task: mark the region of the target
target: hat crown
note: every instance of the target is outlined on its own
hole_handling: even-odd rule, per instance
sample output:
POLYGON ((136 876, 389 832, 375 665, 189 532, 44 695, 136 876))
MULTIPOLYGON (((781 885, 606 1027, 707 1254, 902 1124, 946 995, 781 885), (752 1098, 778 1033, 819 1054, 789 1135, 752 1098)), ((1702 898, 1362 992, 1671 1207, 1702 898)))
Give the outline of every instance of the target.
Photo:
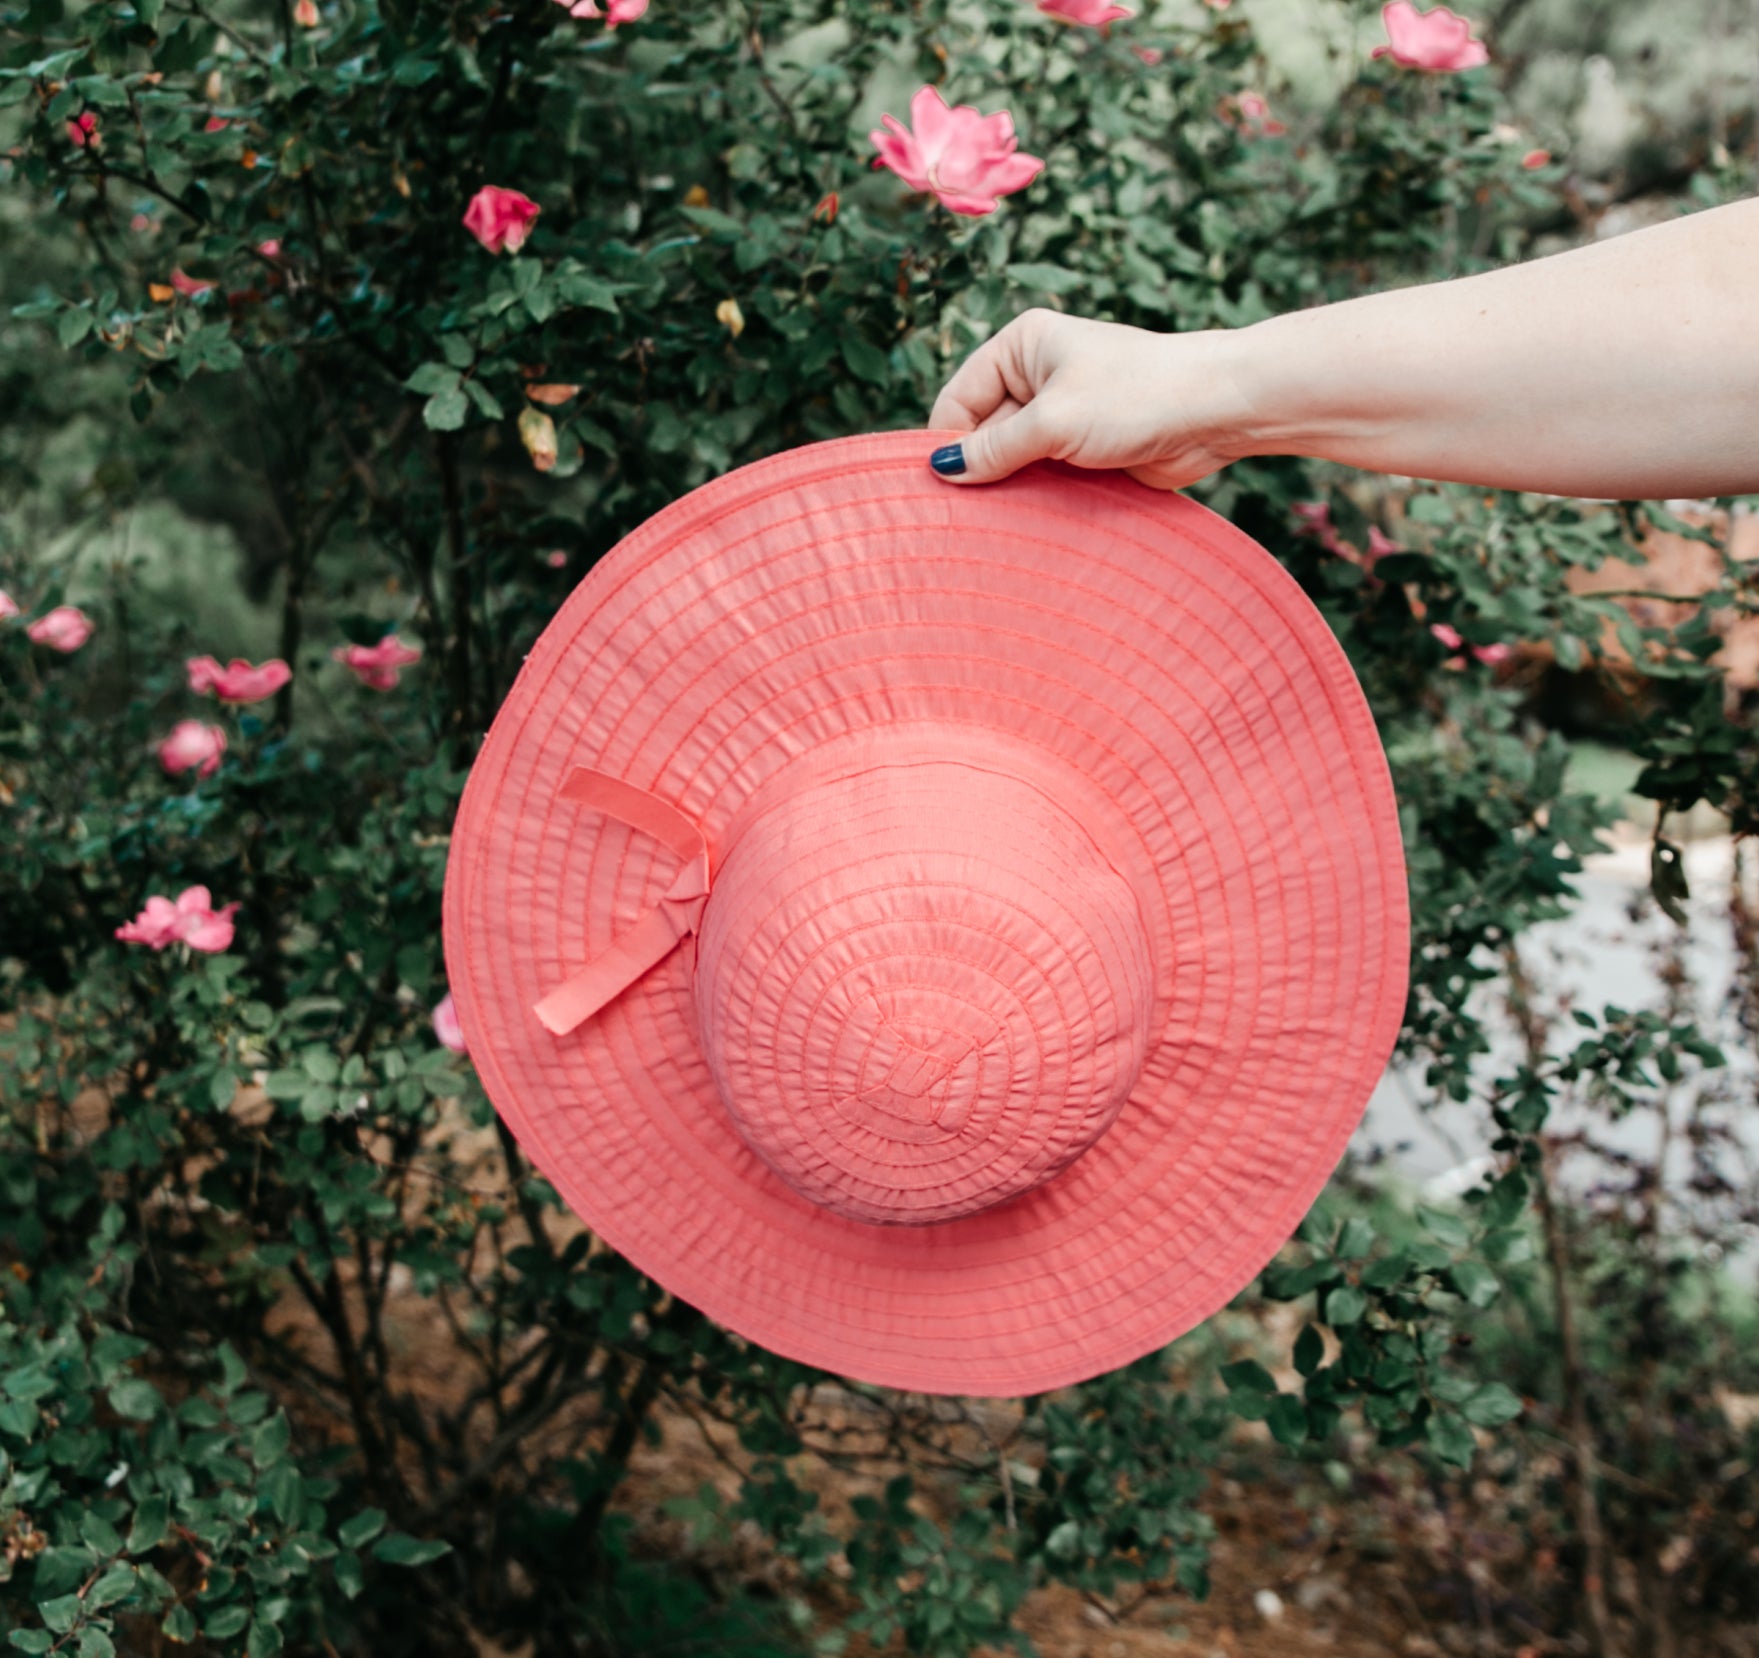
POLYGON ((794 1190, 820 1206, 861 1222, 922 1225, 960 1218, 1008 1200, 1055 1176, 1104 1134, 1127 1100, 1149 1051, 1155 976, 1136 889, 1101 848, 1117 838, 1094 824, 1091 792, 1059 789, 1048 759, 999 734, 947 735, 872 739, 858 758, 785 767, 731 826, 699 932, 695 995, 703 1051, 729 1114, 749 1147, 794 1190))

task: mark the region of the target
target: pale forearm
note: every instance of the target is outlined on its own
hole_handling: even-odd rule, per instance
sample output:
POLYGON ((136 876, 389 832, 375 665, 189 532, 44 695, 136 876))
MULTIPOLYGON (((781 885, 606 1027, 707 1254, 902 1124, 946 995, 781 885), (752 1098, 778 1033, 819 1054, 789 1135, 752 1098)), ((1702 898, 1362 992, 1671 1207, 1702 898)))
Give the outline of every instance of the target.
POLYGON ((1742 201, 1550 257, 1454 281, 1386 292, 1271 319, 1230 335, 1236 384, 1251 412, 1237 448, 1240 454, 1300 454, 1393 474, 1565 495, 1633 499, 1759 492, 1759 201, 1742 201))

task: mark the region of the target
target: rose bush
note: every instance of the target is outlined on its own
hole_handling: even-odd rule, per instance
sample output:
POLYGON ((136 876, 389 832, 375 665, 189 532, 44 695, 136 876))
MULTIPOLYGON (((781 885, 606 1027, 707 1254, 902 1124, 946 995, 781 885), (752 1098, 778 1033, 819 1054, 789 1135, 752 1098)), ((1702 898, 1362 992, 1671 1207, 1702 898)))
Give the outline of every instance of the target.
POLYGON ((650 513, 728 467, 812 439, 920 423, 958 357, 1024 305, 1047 303, 1154 329, 1233 327, 1304 304, 1516 257, 1557 196, 1500 103, 1490 48, 1444 9, 1363 8, 1385 41, 1325 109, 1271 108, 1250 21, 1216 0, 1192 22, 1058 0, 778 0, 760 10, 504 0, 455 5, 53 0, 0 12, 10 330, 0 342, 23 416, 0 432, 22 499, 1 521, 0 576, 26 625, 0 628, 0 1245, 0 1510, 12 1646, 93 1655, 164 1636, 217 1651, 468 1651, 477 1635, 569 1652, 606 1630, 729 1632, 748 1614, 774 1643, 837 1651, 850 1630, 936 1656, 1019 1637, 1015 1613, 1036 1584, 1202 1593, 1211 1533, 1204 1472, 1232 1415, 1335 1463, 1412 1456, 1442 1486, 1523 1403, 1466 1350, 1463 1330, 1524 1267, 1551 1098, 1586 1078, 1627 1090, 1719 1060, 1690 1020, 1598 1013, 1565 1063, 1495 1068, 1474 996, 1527 926, 1560 914, 1607 810, 1568 786, 1562 740, 1530 726, 1497 654, 1542 639, 1565 672, 1594 674, 1609 624, 1642 672, 1632 738, 1663 813, 1709 798, 1751 827, 1755 747, 1725 711, 1711 622, 1746 600, 1733 576, 1672 632, 1565 584, 1667 511, 1424 486, 1381 495, 1292 458, 1242 462, 1191 492, 1272 547, 1322 607, 1362 674, 1398 776, 1416 923, 1404 1057, 1494 1122, 1497 1167, 1459 1212, 1431 1211, 1409 1238, 1319 1210, 1261 1287, 1303 1313, 1284 1378, 1208 1333, 1084 1388, 1026 1402, 1008 1445, 951 1433, 919 1400, 849 1394, 916 1461, 833 1508, 803 1479, 803 1459, 852 1479, 884 1463, 809 1422, 814 1374, 712 1328, 571 1225, 481 1096, 445 989, 437 923, 449 825, 478 738, 568 584, 650 513), (786 1573, 780 1614, 646 1560, 615 1498, 660 1407, 726 1428, 738 1471, 671 1510, 702 1541, 754 1530, 786 1573), (131 527, 167 498, 228 527, 264 613, 223 609, 221 569, 174 603, 133 553, 83 560, 49 530, 131 527), (77 489, 58 479, 47 438, 77 414, 97 447, 77 489), (447 1356, 423 1370, 406 1344, 424 1312, 447 1356), (960 1510, 943 1524, 922 1499, 949 1481, 960 1510))

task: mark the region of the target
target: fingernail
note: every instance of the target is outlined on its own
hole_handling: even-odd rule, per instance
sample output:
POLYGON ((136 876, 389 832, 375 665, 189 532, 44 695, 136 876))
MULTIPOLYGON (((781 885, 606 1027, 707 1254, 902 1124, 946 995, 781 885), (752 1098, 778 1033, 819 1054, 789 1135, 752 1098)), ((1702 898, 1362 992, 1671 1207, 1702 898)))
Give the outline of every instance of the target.
POLYGON ((930 465, 937 472, 944 475, 958 475, 967 470, 961 443, 955 443, 935 450, 930 458, 930 465))

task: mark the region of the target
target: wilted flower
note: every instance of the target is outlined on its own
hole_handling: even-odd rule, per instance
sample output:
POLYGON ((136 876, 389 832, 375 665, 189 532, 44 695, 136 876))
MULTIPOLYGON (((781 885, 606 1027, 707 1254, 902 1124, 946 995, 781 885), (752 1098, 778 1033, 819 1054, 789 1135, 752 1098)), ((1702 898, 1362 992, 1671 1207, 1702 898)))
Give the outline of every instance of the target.
POLYGON ((518 430, 535 468, 541 472, 549 472, 556 465, 558 454, 556 429, 551 418, 540 410, 528 406, 521 411, 518 421, 518 430))
POLYGON ((196 769, 199 777, 206 778, 217 769, 227 745, 226 734, 221 727, 194 720, 185 720, 176 725, 171 732, 158 746, 157 753, 163 769, 174 775, 196 769))
POLYGON ((828 225, 834 222, 839 208, 839 194, 834 191, 824 195, 814 207, 811 216, 814 220, 828 225))
POLYGON ((1374 48, 1370 57, 1390 56, 1400 65, 1429 71, 1458 72, 1487 64, 1489 53, 1484 43, 1469 38, 1473 23, 1444 6, 1421 14, 1410 0, 1390 0, 1382 9, 1382 19, 1390 41, 1374 48))
POLYGON ((189 689, 199 695, 212 690, 221 702, 234 705, 246 705, 267 699, 287 684, 292 676, 290 667, 282 659, 271 659, 256 667, 243 659, 233 659, 223 668, 211 655, 186 660, 189 689))
POLYGON ((473 196, 462 222, 488 251, 497 254, 504 250, 517 253, 527 239, 533 223, 541 210, 535 202, 520 192, 493 186, 485 186, 473 196))
POLYGON ((233 917, 240 905, 235 901, 216 911, 211 906, 211 894, 205 886, 193 886, 184 890, 174 902, 160 895, 150 896, 139 916, 114 930, 114 936, 125 942, 145 944, 159 951, 180 940, 199 952, 216 953, 227 949, 234 939, 233 917))
POLYGON ((525 395, 530 401, 547 406, 556 406, 571 399, 578 394, 581 388, 578 384, 547 383, 528 385, 525 389, 525 395))
POLYGON ((448 992, 432 1010, 431 1016, 434 1033, 442 1045, 452 1051, 462 1053, 467 1051, 461 1025, 458 1018, 452 993, 448 992))
POLYGON ((888 166, 915 189, 933 192, 949 211, 976 216, 993 212, 1000 196, 1023 189, 1045 167, 1042 159, 1018 152, 1011 115, 1005 110, 983 115, 973 106, 948 107, 935 87, 924 84, 911 99, 911 129, 889 114, 881 115, 882 126, 868 135, 880 152, 873 165, 888 166))
POLYGON ((1109 0, 1037 0, 1037 10, 1079 25, 1097 27, 1115 20, 1134 16, 1133 12, 1123 7, 1111 4, 1109 0))
POLYGON ((715 314, 717 321, 727 328, 733 337, 737 338, 743 331, 745 323, 741 309, 736 299, 730 297, 722 300, 717 306, 715 314))
POLYGON ((54 608, 27 626, 26 633, 31 640, 63 653, 75 652, 86 643, 93 631, 92 621, 77 607, 62 605, 54 608))
POLYGON ((403 645, 394 633, 385 636, 372 646, 353 644, 332 649, 331 656, 357 674, 364 686, 379 690, 389 690, 399 683, 401 668, 420 659, 421 649, 403 645))

